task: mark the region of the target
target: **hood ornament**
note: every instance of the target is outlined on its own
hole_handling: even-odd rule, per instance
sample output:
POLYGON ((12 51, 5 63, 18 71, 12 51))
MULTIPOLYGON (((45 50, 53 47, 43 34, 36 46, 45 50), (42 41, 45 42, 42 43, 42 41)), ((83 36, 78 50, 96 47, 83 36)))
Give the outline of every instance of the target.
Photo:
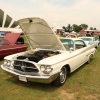
POLYGON ((25 73, 25 65, 22 64, 21 68, 25 73))

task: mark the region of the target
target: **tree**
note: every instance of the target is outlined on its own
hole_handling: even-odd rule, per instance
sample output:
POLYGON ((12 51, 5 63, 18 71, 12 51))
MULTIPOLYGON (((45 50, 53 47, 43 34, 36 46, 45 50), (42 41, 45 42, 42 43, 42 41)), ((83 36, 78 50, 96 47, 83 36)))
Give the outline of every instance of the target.
POLYGON ((82 24, 79 26, 83 29, 87 29, 88 27, 88 25, 86 24, 82 24))
POLYGON ((61 27, 65 30, 66 33, 67 31, 67 30, 65 26, 61 27))
POLYGON ((75 24, 73 24, 72 27, 73 27, 73 31, 77 32, 81 32, 79 31, 82 30, 81 26, 79 26, 75 24))
MULTIPOLYGON (((83 24, 79 25, 73 24, 72 27, 69 23, 67 27, 63 26, 62 28, 66 31, 64 32, 70 32, 75 31, 76 32, 80 32, 80 30, 83 30, 81 29, 86 30, 87 30, 88 26, 87 24, 83 24)), ((96 28, 90 27, 90 30, 98 30, 96 28)))
POLYGON ((90 30, 93 30, 93 27, 90 27, 90 30))
POLYGON ((64 32, 69 32, 69 34, 72 30, 72 27, 69 23, 67 27, 63 26, 62 28, 66 31, 64 32))
POLYGON ((69 24, 68 23, 67 30, 69 33, 72 31, 72 26, 69 24))

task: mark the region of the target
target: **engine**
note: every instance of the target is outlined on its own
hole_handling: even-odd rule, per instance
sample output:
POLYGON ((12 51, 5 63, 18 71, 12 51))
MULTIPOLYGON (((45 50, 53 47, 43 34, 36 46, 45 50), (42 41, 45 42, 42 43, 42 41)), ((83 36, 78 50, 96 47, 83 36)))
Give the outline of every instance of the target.
POLYGON ((38 62, 43 59, 49 57, 54 56, 58 54, 60 54, 60 52, 59 51, 55 51, 45 50, 41 50, 37 51, 31 52, 24 54, 26 55, 18 56, 17 58, 18 60, 22 60, 26 59, 30 61, 38 62))

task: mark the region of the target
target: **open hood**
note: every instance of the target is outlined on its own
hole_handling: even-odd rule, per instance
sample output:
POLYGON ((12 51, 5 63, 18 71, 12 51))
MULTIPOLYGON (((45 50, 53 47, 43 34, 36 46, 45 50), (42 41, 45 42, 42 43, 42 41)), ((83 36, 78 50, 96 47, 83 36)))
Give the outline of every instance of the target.
POLYGON ((27 18, 18 20, 18 22, 20 26, 23 31, 29 42, 29 45, 30 43, 32 49, 37 48, 53 49, 65 50, 65 49, 63 45, 59 39, 51 28, 47 23, 46 21, 40 18, 34 17, 30 18, 27 18))

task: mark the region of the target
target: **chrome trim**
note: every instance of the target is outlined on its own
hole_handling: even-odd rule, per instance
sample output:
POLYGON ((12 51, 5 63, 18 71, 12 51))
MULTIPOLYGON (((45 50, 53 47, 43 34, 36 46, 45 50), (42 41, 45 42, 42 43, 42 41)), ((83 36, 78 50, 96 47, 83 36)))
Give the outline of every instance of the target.
POLYGON ((60 73, 60 72, 55 73, 51 75, 40 75, 36 76, 28 75, 23 75, 19 73, 15 72, 12 70, 7 68, 3 65, 1 65, 1 68, 5 71, 11 74, 12 75, 17 77, 18 79, 19 76, 26 77, 27 81, 31 81, 36 82, 48 84, 50 83, 57 78, 60 73))

